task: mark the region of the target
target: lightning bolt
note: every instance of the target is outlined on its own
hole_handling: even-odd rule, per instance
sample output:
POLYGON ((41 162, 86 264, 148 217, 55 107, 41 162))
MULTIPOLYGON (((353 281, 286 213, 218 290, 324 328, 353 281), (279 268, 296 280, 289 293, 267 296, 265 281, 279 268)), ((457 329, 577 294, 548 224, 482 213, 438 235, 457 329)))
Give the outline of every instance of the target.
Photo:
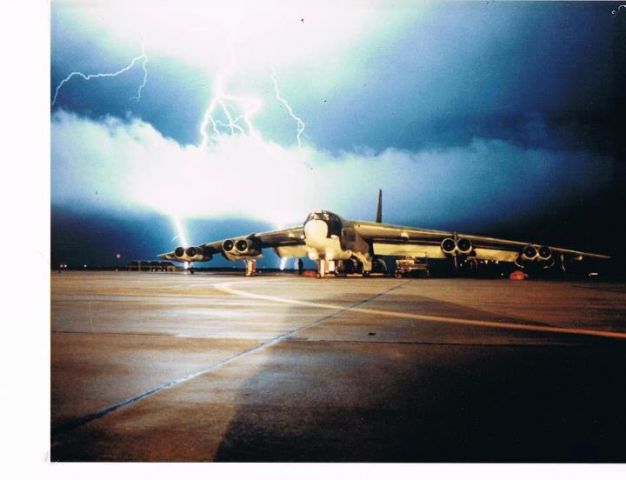
MULTIPOLYGON (((201 140, 199 147, 205 149, 218 138, 223 135, 246 135, 259 140, 264 139, 254 123, 253 118, 262 109, 263 101, 257 97, 228 93, 228 82, 235 72, 238 66, 238 62, 231 35, 229 42, 229 62, 217 73, 213 86, 212 97, 204 113, 199 130, 201 140)), ((295 114, 293 109, 287 100, 281 94, 274 65, 270 66, 271 73, 270 77, 274 87, 275 97, 285 108, 290 116, 297 124, 296 140, 299 147, 302 147, 302 135, 305 128, 305 124, 300 117, 295 114)))
MULTIPOLYGON (((210 101, 203 115, 199 129, 200 139, 198 147, 205 150, 221 136, 226 135, 243 135, 259 140, 259 145, 264 145, 262 134, 255 125, 254 118, 261 110, 263 106, 263 100, 254 96, 231 93, 228 87, 229 81, 237 71, 238 60, 231 40, 229 44, 229 61, 217 74, 213 83, 210 101)), ((133 58, 128 65, 114 72, 101 72, 88 74, 78 71, 71 72, 57 85, 51 106, 55 105, 61 90, 65 84, 75 77, 79 77, 86 81, 97 78, 110 78, 124 74, 140 63, 143 71, 143 80, 137 90, 137 94, 130 98, 139 102, 143 90, 147 84, 148 78, 147 64, 149 60, 145 52, 145 45, 142 44, 142 54, 133 58)), ((298 147, 302 148, 302 137, 306 126, 303 120, 297 115, 287 100, 282 95, 273 63, 270 67, 270 76, 274 89, 275 98, 286 110, 288 114, 297 124, 296 139, 298 147)), ((189 246, 181 219, 171 214, 171 220, 178 237, 183 247, 189 246)), ((285 264, 281 261, 283 268, 285 264)))
POLYGON ((148 75, 147 64, 149 60, 145 52, 145 45, 142 45, 142 54, 139 58, 144 56, 142 63, 142 69, 144 73, 142 82, 137 91, 137 95, 130 98, 139 102, 141 98, 141 93, 143 89, 146 85, 148 80, 148 75))
POLYGON ((140 101, 141 93, 147 83, 148 75, 148 71, 146 65, 148 62, 148 58, 145 52, 145 46, 142 44, 142 54, 133 58, 131 62, 126 66, 119 70, 114 72, 109 72, 88 74, 78 71, 72 72, 57 85, 51 106, 54 106, 57 100, 61 88, 74 77, 79 77, 87 81, 96 78, 109 78, 118 76, 132 69, 138 62, 142 62, 142 66, 144 73, 143 82, 138 88, 137 95, 130 98, 140 101))
POLYGON ((189 244, 186 238, 185 231, 181 220, 176 216, 172 214, 171 219, 174 225, 180 244, 186 249, 189 245, 189 244))
MULTIPOLYGON (((187 248, 189 246, 189 242, 187 240, 184 227, 182 222, 180 218, 174 215, 171 215, 171 219, 177 234, 177 237, 180 243, 183 248, 187 248)), ((184 262, 184 268, 186 271, 189 267, 189 262, 184 262)))
POLYGON ((262 138, 259 132, 254 125, 253 116, 260 111, 263 102, 258 98, 227 93, 226 85, 229 78, 237 66, 237 59, 231 46, 230 51, 230 60, 226 67, 217 74, 213 87, 213 96, 204 114, 200 127, 200 149, 206 149, 211 139, 208 134, 209 124, 216 138, 226 133, 232 135, 239 134, 248 135, 258 140, 262 138), (216 118, 219 114, 222 119, 216 118))
POLYGON ((302 119, 295 114, 291 106, 285 98, 281 95, 279 87, 275 69, 273 65, 271 65, 271 78, 273 82, 275 94, 276 99, 285 107, 288 113, 293 120, 295 120, 298 126, 296 136, 298 147, 302 148, 302 143, 301 138, 306 126, 302 119))

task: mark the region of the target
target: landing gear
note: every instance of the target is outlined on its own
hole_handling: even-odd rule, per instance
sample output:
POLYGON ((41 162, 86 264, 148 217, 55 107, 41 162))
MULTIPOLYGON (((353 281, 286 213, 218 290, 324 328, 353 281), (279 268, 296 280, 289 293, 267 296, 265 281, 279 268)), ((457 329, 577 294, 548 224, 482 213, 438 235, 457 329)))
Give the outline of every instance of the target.
POLYGON ((325 276, 326 270, 326 260, 322 259, 321 259, 319 260, 318 261, 318 267, 317 278, 322 278, 325 276))
POLYGON ((256 271, 256 260, 254 259, 247 259, 243 261, 245 262, 245 276, 248 277, 253 275, 256 271))
POLYGON ((365 264, 356 259, 340 260, 317 259, 317 278, 321 278, 331 274, 337 277, 347 277, 349 273, 360 274, 364 277, 369 277, 372 272, 372 262, 368 260, 365 264))
POLYGON ((360 272, 363 278, 369 277, 372 271, 373 267, 373 263, 371 257, 361 254, 360 255, 355 253, 355 256, 360 264, 360 272))
POLYGON ((347 274, 346 267, 343 260, 339 260, 337 261, 336 262, 336 266, 334 272, 335 277, 347 277, 347 274))

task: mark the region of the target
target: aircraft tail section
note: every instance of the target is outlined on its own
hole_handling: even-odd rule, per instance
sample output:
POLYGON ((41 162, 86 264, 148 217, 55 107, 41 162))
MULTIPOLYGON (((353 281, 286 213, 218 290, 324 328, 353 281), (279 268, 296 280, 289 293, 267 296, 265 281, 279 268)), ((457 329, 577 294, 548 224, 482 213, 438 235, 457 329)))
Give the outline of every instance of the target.
POLYGON ((377 208, 376 213, 376 220, 375 218, 376 223, 382 223, 382 189, 379 189, 378 198, 377 208))

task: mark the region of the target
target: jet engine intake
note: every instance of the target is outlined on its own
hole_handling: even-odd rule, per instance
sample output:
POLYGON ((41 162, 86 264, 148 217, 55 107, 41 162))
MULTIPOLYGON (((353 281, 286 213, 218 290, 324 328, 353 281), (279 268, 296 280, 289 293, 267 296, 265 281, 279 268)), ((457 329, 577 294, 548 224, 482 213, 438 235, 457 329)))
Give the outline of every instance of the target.
POLYGON ((542 246, 538 247, 529 244, 523 248, 516 261, 516 265, 522 268, 529 267, 532 265, 545 269, 551 268, 555 263, 555 259, 551 248, 547 246, 542 246))
POLYGON ((261 254, 261 250, 258 246, 258 243, 252 239, 240 239, 235 242, 235 250, 237 255, 253 256, 257 256, 261 254))
POLYGON ((185 250, 187 261, 202 261, 200 262, 209 261, 212 259, 212 254, 206 253, 202 247, 190 247, 185 250))
POLYGON ((455 253, 456 245, 454 239, 450 238, 446 238, 441 242, 441 247, 442 251, 446 254, 451 255, 455 253))
POLYGON ((222 247, 224 252, 230 252, 233 250, 234 246, 234 241, 229 239, 227 239, 222 243, 222 247))
POLYGON ((548 261, 553 258, 552 257, 552 253, 551 249, 547 246, 541 246, 538 251, 539 257, 544 261, 548 261))
POLYGON ((176 257, 171 259, 182 262, 188 262, 201 261, 199 262, 209 261, 212 259, 212 255, 204 251, 204 250, 201 246, 195 247, 191 247, 185 248, 179 245, 174 251, 174 256, 176 257))
POLYGON ((537 249, 537 248, 532 245, 526 245, 528 246, 524 247, 520 255, 520 259, 527 262, 531 262, 538 261, 539 259, 539 253, 537 249))
POLYGON ((247 238, 241 239, 228 239, 223 242, 222 247, 224 256, 229 260, 244 260, 248 258, 256 258, 262 256, 262 250, 255 238, 247 238))
POLYGON ((472 244, 470 240, 466 238, 459 238, 456 243, 457 250, 461 253, 464 254, 469 254, 472 250, 472 244))
POLYGON ((441 243, 441 248, 444 253, 451 256, 456 255, 467 255, 471 253, 473 249, 473 245, 469 239, 461 237, 456 240, 450 237, 444 239, 441 243))

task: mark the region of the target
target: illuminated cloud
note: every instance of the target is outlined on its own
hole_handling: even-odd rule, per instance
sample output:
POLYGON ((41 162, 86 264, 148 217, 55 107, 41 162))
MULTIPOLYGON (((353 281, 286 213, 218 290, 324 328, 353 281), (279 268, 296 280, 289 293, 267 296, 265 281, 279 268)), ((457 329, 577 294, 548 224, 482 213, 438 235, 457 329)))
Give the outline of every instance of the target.
POLYGON ((298 224, 311 209, 328 208, 348 217, 372 218, 377 188, 384 188, 386 221, 416 218, 428 224, 442 218, 460 221, 471 219, 518 218, 529 212, 552 207, 551 203, 590 194, 606 186, 611 179, 611 162, 579 152, 554 152, 538 149, 523 149, 500 140, 474 139, 468 146, 413 152, 389 149, 382 152, 332 153, 311 147, 287 148, 265 140, 242 136, 221 137, 214 146, 206 150, 194 145, 182 145, 164 136, 149 124, 133 117, 124 121, 111 117, 99 122, 60 110, 54 115, 52 124, 53 186, 53 204, 101 209, 153 211, 179 218, 248 218, 269 221, 277 225, 298 224))
MULTIPOLYGON (((74 71, 93 76, 89 82, 77 74, 64 84, 52 110, 52 165, 53 211, 123 213, 118 217, 151 218, 153 211, 168 218, 176 235, 195 243, 209 238, 192 238, 194 219, 206 219, 209 226, 237 220, 267 222, 268 228, 300 223, 309 211, 325 207, 347 217, 373 219, 377 188, 384 189, 385 221, 475 231, 577 205, 610 186, 613 163, 599 152, 607 152, 602 108, 590 116, 570 101, 599 106, 606 95, 610 51, 602 47, 611 18, 602 10, 601 21, 589 22, 586 7, 571 7, 579 12, 574 18, 557 6, 495 5, 393 2, 251 2, 62 0, 54 3, 52 14, 52 91, 74 71), (592 65, 579 62, 580 58, 593 59, 592 65)), ((221 230, 210 234, 220 239, 221 230)))
POLYGON ((195 65, 204 66, 210 71, 228 61, 228 44, 235 48, 242 63, 252 70, 266 68, 269 60, 280 66, 304 65, 314 58, 342 55, 357 40, 372 33, 381 25, 387 23, 382 1, 353 1, 337 2, 330 0, 311 2, 307 0, 264 0, 256 2, 237 0, 227 2, 206 0, 155 1, 151 0, 91 0, 88 4, 80 0, 58 0, 53 7, 64 16, 65 23, 84 32, 104 32, 107 43, 131 50, 144 41, 150 54, 174 58, 195 65))

